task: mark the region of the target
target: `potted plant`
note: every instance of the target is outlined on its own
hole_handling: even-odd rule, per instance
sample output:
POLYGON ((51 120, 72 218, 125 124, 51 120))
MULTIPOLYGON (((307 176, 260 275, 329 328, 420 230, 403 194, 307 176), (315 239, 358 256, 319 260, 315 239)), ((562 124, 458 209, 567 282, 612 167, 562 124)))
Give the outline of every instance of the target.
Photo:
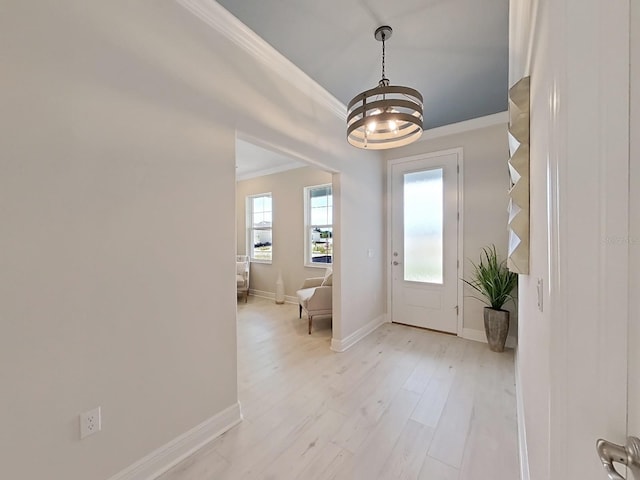
POLYGON ((474 297, 488 305, 484 310, 484 322, 485 330, 490 349, 496 352, 503 352, 509 328, 509 311, 502 309, 508 300, 515 301, 511 293, 517 284, 517 274, 509 271, 506 266, 506 260, 498 261, 495 245, 490 246, 483 248, 478 265, 472 262, 474 269, 471 280, 462 280, 468 285, 482 295, 483 298, 474 297))

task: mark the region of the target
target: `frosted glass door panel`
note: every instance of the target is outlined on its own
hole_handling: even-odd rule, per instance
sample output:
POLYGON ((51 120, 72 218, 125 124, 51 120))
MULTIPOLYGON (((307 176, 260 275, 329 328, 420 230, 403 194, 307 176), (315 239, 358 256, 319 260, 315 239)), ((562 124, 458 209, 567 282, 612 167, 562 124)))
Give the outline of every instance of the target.
POLYGON ((443 284, 443 168, 434 169, 404 174, 404 200, 403 204, 404 222, 404 281, 443 284))

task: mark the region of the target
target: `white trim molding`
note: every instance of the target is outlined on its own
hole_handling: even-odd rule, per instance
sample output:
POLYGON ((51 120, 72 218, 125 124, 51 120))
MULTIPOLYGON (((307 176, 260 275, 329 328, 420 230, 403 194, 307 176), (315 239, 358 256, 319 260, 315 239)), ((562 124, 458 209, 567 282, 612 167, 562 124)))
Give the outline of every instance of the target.
POLYGON ((231 406, 176 438, 165 445, 152 452, 127 468, 113 476, 108 480, 151 480, 155 479, 183 460, 197 451, 214 439, 218 437, 242 421, 241 405, 237 402, 231 406))
POLYGON ((289 148, 283 146, 249 134, 243 131, 236 130, 236 139, 249 143, 277 154, 289 157, 304 164, 303 166, 313 166, 331 173, 337 173, 338 171, 333 168, 328 166, 314 158, 302 154, 289 148))
POLYGON ((308 164, 296 161, 277 166, 258 170, 255 170, 241 174, 236 174, 236 181, 242 181, 283 172, 295 169, 307 167, 308 164))
POLYGON ((347 112, 346 106, 279 52, 214 0, 174 0, 179 4, 203 21, 219 33, 241 48, 261 63, 267 66, 304 92, 315 99, 342 120, 346 122, 347 112))
POLYGON ((524 410, 524 401, 522 389, 522 381, 520 376, 519 353, 518 349, 516 346, 515 355, 515 376, 516 398, 516 408, 518 428, 519 443, 518 441, 521 475, 519 480, 530 480, 530 475, 527 444, 526 437, 526 430, 524 410))
MULTIPOLYGON (((392 212, 393 204, 392 193, 392 166, 399 164, 429 158, 453 154, 457 155, 457 210, 458 214, 457 233, 457 247, 456 251, 458 263, 456 273, 456 278, 462 278, 464 269, 463 261, 464 256, 464 147, 454 147, 454 148, 391 159, 387 163, 387 203, 387 212, 392 212)), ((464 314, 464 287, 458 282, 457 287, 457 335, 463 338, 464 314)), ((386 238, 387 242, 386 257, 387 265, 391 265, 393 258, 392 232, 393 220, 389 213, 386 220, 386 238)), ((389 269, 386 280, 387 288, 387 307, 389 311, 387 315, 391 316, 393 305, 392 291, 393 285, 392 273, 389 269)), ((474 127, 474 129, 482 127, 474 127)))
POLYGON ((540 4, 539 0, 528 0, 524 1, 514 0, 510 0, 509 5, 509 78, 509 86, 511 86, 521 78, 526 76, 530 76, 532 60, 535 46, 538 42, 539 36, 538 28, 539 28, 538 14, 540 10, 540 4))
MULTIPOLYGON (((458 257, 458 261, 456 274, 458 279, 464 278, 464 230, 465 220, 464 213, 465 209, 464 198, 464 151, 463 147, 458 147, 458 172, 457 178, 458 198, 458 225, 457 223, 458 235, 457 239, 458 245, 457 253, 458 257)), ((458 280, 457 315, 458 315, 457 332, 458 337, 462 334, 464 327, 464 285, 458 280)))
POLYGON ((365 325, 343 339, 341 340, 334 337, 331 341, 331 350, 338 352, 343 352, 347 350, 385 323, 389 323, 387 315, 383 314, 369 322, 365 325))
MULTIPOLYGON (((488 343, 486 338, 486 334, 484 330, 473 329, 469 328, 463 328, 461 337, 465 339, 483 343, 488 343)), ((508 348, 516 348, 517 344, 517 337, 513 336, 508 336, 506 342, 505 346, 508 348)))
POLYGON ((502 124, 508 124, 509 118, 506 111, 451 124, 427 130, 424 131, 418 142, 442 137, 476 130, 502 124))
MULTIPOLYGON (((262 291, 253 289, 249 289, 249 294, 260 298, 263 298, 275 301, 275 293, 273 292, 262 291)), ((285 296, 285 303, 292 304, 298 304, 298 299, 294 296, 285 296)))

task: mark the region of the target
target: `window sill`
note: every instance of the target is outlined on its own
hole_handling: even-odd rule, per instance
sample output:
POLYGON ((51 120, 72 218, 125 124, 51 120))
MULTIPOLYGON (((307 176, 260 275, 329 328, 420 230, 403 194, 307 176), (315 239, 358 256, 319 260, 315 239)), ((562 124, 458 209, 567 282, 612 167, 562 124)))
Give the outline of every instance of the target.
POLYGON ((306 263, 305 262, 304 267, 313 268, 320 268, 324 269, 328 268, 332 268, 333 263, 306 263))
POLYGON ((255 259, 250 259, 250 263, 262 264, 271 265, 272 263, 272 261, 263 260, 255 259))

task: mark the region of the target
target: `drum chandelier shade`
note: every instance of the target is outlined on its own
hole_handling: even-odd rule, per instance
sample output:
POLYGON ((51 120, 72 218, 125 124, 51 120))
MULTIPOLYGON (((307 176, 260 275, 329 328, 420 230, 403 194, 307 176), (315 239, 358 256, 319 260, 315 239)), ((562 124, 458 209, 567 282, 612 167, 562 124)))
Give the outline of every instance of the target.
POLYGON ((388 26, 381 26, 376 30, 374 35, 376 39, 382 42, 382 77, 377 87, 365 91, 355 96, 349 103, 347 109, 347 138, 350 144, 358 148, 371 149, 388 149, 406 145, 416 140, 421 136, 423 129, 423 97, 417 90, 402 86, 391 86, 385 75, 385 41, 391 37, 392 29, 388 26))

